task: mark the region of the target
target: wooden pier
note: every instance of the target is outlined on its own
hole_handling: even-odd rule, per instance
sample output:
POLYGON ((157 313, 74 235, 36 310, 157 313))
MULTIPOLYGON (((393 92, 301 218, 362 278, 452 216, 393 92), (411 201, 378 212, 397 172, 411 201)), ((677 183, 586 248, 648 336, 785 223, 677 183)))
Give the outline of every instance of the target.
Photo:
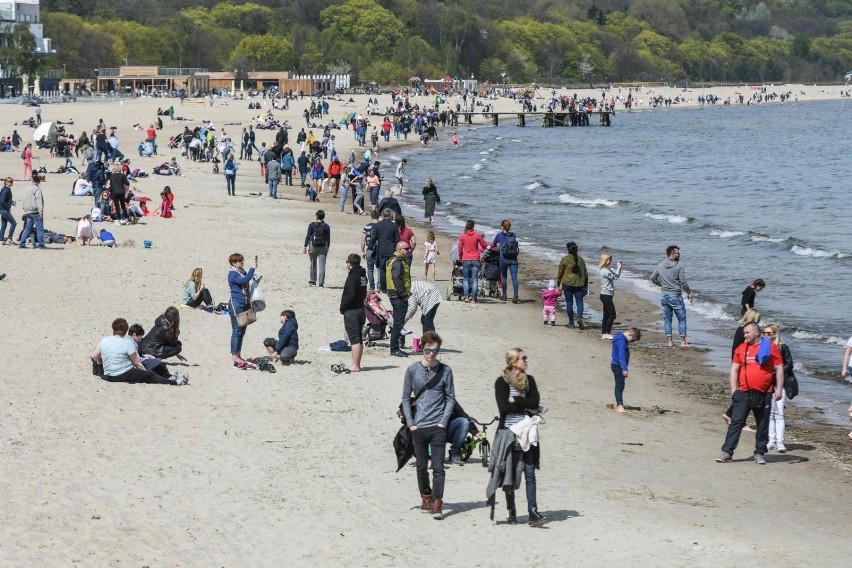
POLYGON ((471 112, 463 113, 466 124, 473 124, 473 116, 480 116, 489 119, 494 126, 499 125, 500 117, 516 117, 516 126, 525 127, 527 118, 542 118, 542 127, 553 127, 588 126, 592 124, 591 117, 596 115, 598 119, 598 126, 611 126, 611 116, 616 114, 612 111, 572 112, 568 111, 562 112, 540 112, 471 112))

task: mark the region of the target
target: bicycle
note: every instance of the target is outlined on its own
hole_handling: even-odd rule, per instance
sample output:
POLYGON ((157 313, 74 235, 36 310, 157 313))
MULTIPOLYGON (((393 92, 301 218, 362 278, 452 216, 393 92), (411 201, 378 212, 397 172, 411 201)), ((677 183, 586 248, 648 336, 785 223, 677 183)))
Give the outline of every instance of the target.
POLYGON ((490 444, 487 438, 487 427, 500 419, 497 415, 489 423, 483 423, 471 417, 471 421, 483 428, 479 438, 471 436, 464 443, 460 451, 460 456, 463 461, 467 462, 476 447, 479 446, 480 458, 482 466, 487 468, 490 452, 490 444))

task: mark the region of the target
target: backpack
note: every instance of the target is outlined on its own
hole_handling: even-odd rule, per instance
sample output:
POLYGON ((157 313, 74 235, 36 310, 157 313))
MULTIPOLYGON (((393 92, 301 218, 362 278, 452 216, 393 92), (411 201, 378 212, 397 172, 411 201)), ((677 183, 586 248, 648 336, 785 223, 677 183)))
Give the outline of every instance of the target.
POLYGON ((21 159, 26 159, 26 149, 23 149, 21 155, 21 159))
POLYGON ((508 259, 516 259, 519 253, 519 244, 514 232, 508 232, 505 237, 501 251, 504 257, 508 259))
POLYGON ((327 233, 326 226, 324 222, 316 222, 315 225, 314 231, 311 242, 314 247, 325 247, 327 243, 327 233))

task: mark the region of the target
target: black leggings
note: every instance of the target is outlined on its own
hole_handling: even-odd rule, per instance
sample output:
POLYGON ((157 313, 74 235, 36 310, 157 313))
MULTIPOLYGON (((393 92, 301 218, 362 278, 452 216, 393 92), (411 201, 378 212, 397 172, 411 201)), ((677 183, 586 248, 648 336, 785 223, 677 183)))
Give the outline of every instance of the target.
POLYGON ((142 370, 135 367, 118 376, 103 376, 104 380, 111 382, 141 383, 158 384, 175 384, 174 380, 170 377, 164 377, 154 372, 146 370, 142 370))
POLYGON ((120 219, 126 219, 127 215, 126 202, 124 194, 112 194, 113 209, 115 214, 118 214, 120 209, 120 219))
POLYGON ((209 306, 213 304, 212 296, 206 287, 201 293, 198 299, 191 299, 185 304, 188 306, 193 308, 197 308, 202 304, 209 306))
POLYGON ((611 334, 612 326, 616 318, 616 312, 612 295, 607 295, 601 294, 600 298, 603 305, 602 334, 611 334))

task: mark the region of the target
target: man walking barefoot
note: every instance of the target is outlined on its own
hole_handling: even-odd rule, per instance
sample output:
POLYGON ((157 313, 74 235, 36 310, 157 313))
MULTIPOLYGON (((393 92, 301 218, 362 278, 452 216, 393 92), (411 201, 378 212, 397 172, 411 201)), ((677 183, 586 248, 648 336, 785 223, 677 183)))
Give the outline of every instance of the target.
POLYGON ((666 248, 667 259, 660 263, 653 272, 650 279, 655 284, 661 286, 662 292, 660 303, 663 310, 664 320, 664 332, 667 338, 669 348, 673 347, 672 328, 672 314, 677 317, 681 348, 692 347, 687 341, 686 309, 683 299, 683 292, 687 292, 687 297, 691 303, 694 298, 686 279, 685 268, 680 262, 680 248, 676 245, 672 245, 666 248))

